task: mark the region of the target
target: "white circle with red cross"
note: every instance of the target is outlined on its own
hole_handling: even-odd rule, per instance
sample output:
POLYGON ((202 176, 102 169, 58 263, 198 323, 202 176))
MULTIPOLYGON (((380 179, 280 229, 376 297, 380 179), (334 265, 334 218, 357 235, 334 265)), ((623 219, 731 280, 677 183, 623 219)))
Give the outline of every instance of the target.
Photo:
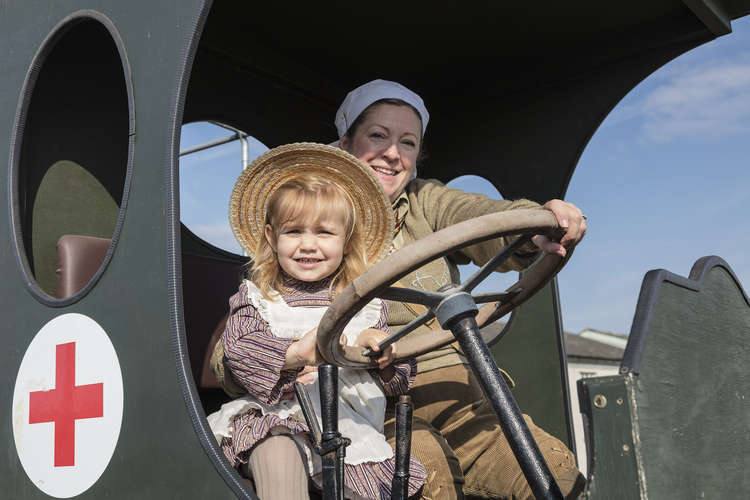
POLYGON ((75 496, 89 489, 99 478, 107 467, 119 438, 123 411, 123 391, 122 376, 116 351, 106 332, 96 321, 82 314, 71 313, 58 316, 43 326, 30 343, 21 363, 15 385, 12 410, 13 432, 18 457, 29 479, 41 490, 52 497, 67 498, 75 496))

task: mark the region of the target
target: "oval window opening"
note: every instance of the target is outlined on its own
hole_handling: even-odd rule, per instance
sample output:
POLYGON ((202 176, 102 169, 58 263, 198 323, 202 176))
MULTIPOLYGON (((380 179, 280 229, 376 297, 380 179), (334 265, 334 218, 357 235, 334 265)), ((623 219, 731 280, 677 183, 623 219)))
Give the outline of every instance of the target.
MULTIPOLYGON (((466 192, 482 194, 493 199, 503 199, 503 197, 492 183, 483 177, 474 175, 466 175, 455 178, 447 183, 448 186, 459 189, 466 192)), ((501 291, 506 289, 519 280, 519 273, 515 272, 493 273, 475 289, 479 293, 485 293, 501 291)), ((479 268, 472 263, 462 265, 458 265, 462 282, 468 278, 479 268)))
POLYGON ((206 414, 216 411, 228 399, 210 369, 210 358, 222 332, 228 316, 228 299, 234 294, 248 259, 235 239, 228 220, 229 199, 235 183, 245 166, 268 148, 245 132, 229 125, 216 122, 201 121, 183 125, 181 131, 180 154, 180 196, 182 291, 186 338, 192 372, 206 414))
POLYGON ((36 57, 25 87, 26 111, 21 117, 20 153, 15 167, 17 192, 16 227, 21 229, 17 239, 20 257, 37 286, 32 289, 45 300, 69 298, 87 287, 91 289, 111 254, 125 197, 131 138, 130 100, 122 56, 114 38, 102 23, 92 18, 79 18, 61 28, 49 38, 36 57))
POLYGON ((180 220, 194 234, 211 245, 232 253, 242 255, 242 250, 235 238, 229 224, 228 215, 229 199, 234 185, 244 166, 268 149, 265 145, 245 132, 231 126, 215 122, 202 121, 183 125, 181 132, 180 153, 180 220))

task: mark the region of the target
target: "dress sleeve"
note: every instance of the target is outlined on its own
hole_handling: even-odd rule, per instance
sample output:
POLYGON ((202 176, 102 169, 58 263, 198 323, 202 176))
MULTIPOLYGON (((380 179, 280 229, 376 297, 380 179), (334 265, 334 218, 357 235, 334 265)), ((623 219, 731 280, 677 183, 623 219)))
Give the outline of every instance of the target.
POLYGON ((245 282, 240 285, 238 292, 230 298, 230 313, 225 330, 222 336, 226 366, 231 372, 233 379, 241 385, 254 397, 267 404, 276 404, 283 394, 293 390, 293 385, 299 370, 282 370, 287 349, 295 340, 279 338, 273 335, 268 325, 249 299, 245 282))
MULTIPOLYGON (((538 203, 526 199, 512 200, 496 200, 480 194, 468 193, 444 185, 436 180, 415 179, 408 186, 411 208, 420 211, 434 232, 457 223, 486 214, 518 209, 541 208, 538 203)), ((495 239, 467 247, 457 252, 457 263, 462 264, 470 260, 481 266, 514 240, 514 236, 495 239)), ((539 249, 530 242, 523 246, 501 266, 497 271, 521 270, 531 264, 538 255, 539 249)))
MULTIPOLYGON (((417 361, 413 358, 406 358, 394 362, 391 366, 386 368, 386 372, 390 372, 389 368, 394 368, 392 377, 386 380, 382 370, 370 370, 371 375, 380 383, 386 396, 397 396, 406 393, 413 383, 417 373, 417 361)), ((383 331, 390 335, 392 332, 387 323, 387 307, 384 301, 381 308, 381 314, 377 324, 373 327, 383 331)))

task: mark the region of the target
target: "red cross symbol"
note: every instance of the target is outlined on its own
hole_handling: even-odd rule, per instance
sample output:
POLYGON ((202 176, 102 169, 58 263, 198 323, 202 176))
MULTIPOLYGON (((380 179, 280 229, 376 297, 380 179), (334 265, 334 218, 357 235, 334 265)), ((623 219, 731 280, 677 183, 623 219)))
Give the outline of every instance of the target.
POLYGON ((103 417, 103 383, 75 386, 75 342, 56 345, 56 388, 46 391, 35 391, 30 393, 29 412, 29 424, 54 422, 54 467, 75 466, 75 420, 92 418, 103 417))

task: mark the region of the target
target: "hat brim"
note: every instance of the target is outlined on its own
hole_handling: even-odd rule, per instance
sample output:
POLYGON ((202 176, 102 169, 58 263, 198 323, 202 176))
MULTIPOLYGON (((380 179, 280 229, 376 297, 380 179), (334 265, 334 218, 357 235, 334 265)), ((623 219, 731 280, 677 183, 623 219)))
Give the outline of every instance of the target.
POLYGON ((389 201, 379 181, 368 166, 342 149, 318 143, 293 143, 269 150, 254 160, 241 174, 235 184, 230 198, 229 211, 230 226, 237 240, 248 255, 253 256, 260 238, 264 238, 264 231, 268 201, 273 193, 287 181, 312 173, 320 175, 334 182, 348 193, 354 204, 356 219, 365 243, 365 254, 369 265, 388 255, 391 246, 394 228, 394 215, 389 201))

